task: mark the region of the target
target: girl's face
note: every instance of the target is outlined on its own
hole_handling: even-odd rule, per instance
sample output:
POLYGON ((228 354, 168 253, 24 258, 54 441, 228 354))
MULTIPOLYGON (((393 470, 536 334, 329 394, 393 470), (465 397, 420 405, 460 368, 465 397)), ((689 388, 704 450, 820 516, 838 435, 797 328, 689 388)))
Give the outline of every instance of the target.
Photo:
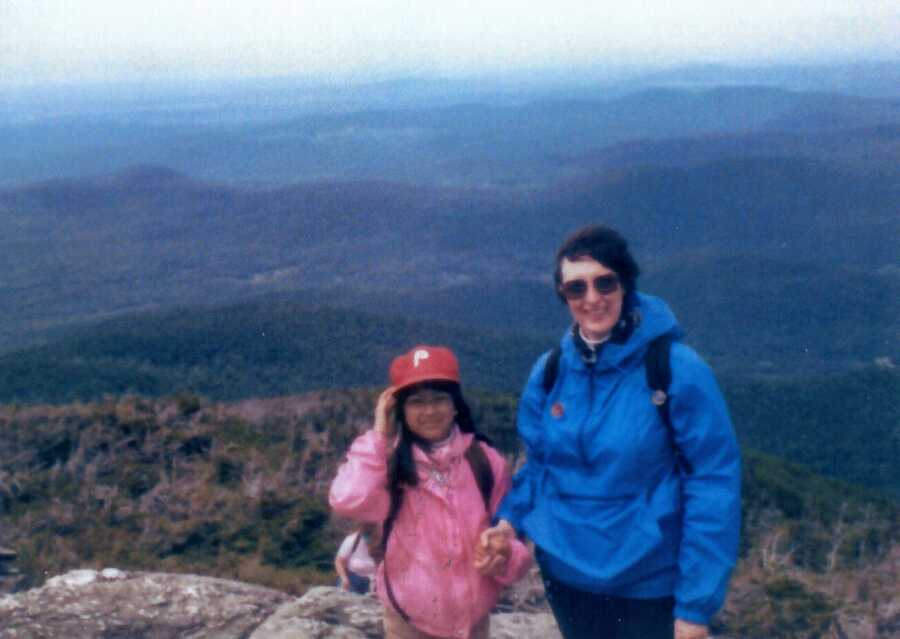
POLYGON ((454 423, 456 413, 452 397, 449 393, 432 389, 424 388, 415 391, 407 397, 403 405, 405 421, 413 433, 425 440, 431 442, 437 442, 446 438, 449 434, 454 423))

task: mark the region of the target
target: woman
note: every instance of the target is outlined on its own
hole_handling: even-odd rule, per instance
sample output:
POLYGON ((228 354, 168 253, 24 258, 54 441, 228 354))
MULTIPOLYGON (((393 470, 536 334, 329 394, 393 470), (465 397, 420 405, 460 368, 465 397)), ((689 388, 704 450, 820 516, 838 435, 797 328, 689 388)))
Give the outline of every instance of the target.
POLYGON ((739 453, 727 409, 709 368, 692 349, 677 341, 681 333, 671 310, 659 299, 636 292, 638 267, 621 235, 606 227, 588 227, 572 235, 557 252, 555 273, 556 291, 575 321, 555 353, 542 356, 534 366, 520 400, 517 426, 528 456, 498 514, 501 522, 488 534, 508 534, 513 530, 534 540, 547 596, 565 639, 699 639, 708 636, 709 619, 721 605, 736 556, 740 521, 740 464, 739 453), (648 384, 647 356, 659 337, 676 340, 663 353, 672 377, 667 389, 651 389, 648 384), (547 366, 556 370, 547 384, 547 366))
POLYGON ((470 638, 488 639, 489 615, 502 587, 522 577, 530 565, 530 553, 520 541, 498 536, 499 544, 489 535, 482 536, 511 482, 503 457, 476 434, 471 414, 461 392, 458 364, 453 352, 443 347, 420 346, 394 359, 390 368, 391 386, 381 393, 376 405, 373 428, 355 439, 330 489, 330 505, 337 514, 360 521, 382 524, 381 562, 376 573, 376 591, 383 604, 385 634, 388 639, 470 638))
POLYGON ((371 578, 374 576, 376 565, 370 553, 369 547, 372 541, 373 525, 365 525, 346 537, 340 546, 335 559, 335 569, 338 575, 340 588, 344 590, 358 594, 365 594, 369 592, 371 578))

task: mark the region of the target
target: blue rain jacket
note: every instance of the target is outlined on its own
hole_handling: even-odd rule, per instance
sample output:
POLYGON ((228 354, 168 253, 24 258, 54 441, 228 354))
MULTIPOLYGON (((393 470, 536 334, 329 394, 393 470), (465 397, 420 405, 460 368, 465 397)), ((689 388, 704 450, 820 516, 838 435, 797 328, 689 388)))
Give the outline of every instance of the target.
POLYGON ((643 358, 649 342, 661 334, 681 335, 676 319, 662 299, 636 293, 634 305, 639 323, 624 343, 605 343, 595 364, 588 366, 577 350, 570 330, 562 340, 558 377, 554 388, 547 396, 541 384, 548 353, 539 358, 531 372, 519 404, 517 428, 527 450, 527 462, 518 473, 497 515, 534 541, 543 556, 543 569, 565 584, 587 591, 631 598, 675 597, 675 617, 705 625, 723 603, 729 577, 736 560, 740 525, 740 455, 727 408, 710 368, 692 349, 676 340, 671 349, 672 381, 669 390, 669 410, 677 445, 692 467, 690 474, 679 469, 670 435, 650 397, 643 358))

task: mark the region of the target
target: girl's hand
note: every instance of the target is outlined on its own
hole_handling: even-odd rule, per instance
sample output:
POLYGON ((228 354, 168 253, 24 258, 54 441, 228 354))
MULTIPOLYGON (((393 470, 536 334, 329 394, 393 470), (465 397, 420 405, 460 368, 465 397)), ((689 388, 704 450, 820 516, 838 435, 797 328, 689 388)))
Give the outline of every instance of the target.
POLYGON ((380 394, 376 404, 374 415, 374 430, 384 435, 389 439, 392 439, 396 433, 395 412, 396 402, 395 391, 395 387, 388 387, 380 394))
POLYGON ((482 532, 475 550, 475 567, 483 576, 496 576, 504 573, 507 567, 508 561, 512 551, 510 541, 514 533, 513 529, 505 520, 501 520, 499 524, 482 532))

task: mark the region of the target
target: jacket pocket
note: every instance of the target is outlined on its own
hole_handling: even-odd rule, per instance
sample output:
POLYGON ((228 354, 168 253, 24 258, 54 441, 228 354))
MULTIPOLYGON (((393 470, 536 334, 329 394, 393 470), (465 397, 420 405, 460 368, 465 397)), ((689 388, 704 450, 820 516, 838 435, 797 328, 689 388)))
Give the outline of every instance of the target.
POLYGON ((567 493, 560 493, 550 501, 550 534, 539 542, 544 550, 574 570, 586 576, 599 585, 613 585, 627 583, 638 577, 646 568, 642 561, 658 549, 663 540, 663 536, 642 495, 626 495, 608 498, 567 493))

